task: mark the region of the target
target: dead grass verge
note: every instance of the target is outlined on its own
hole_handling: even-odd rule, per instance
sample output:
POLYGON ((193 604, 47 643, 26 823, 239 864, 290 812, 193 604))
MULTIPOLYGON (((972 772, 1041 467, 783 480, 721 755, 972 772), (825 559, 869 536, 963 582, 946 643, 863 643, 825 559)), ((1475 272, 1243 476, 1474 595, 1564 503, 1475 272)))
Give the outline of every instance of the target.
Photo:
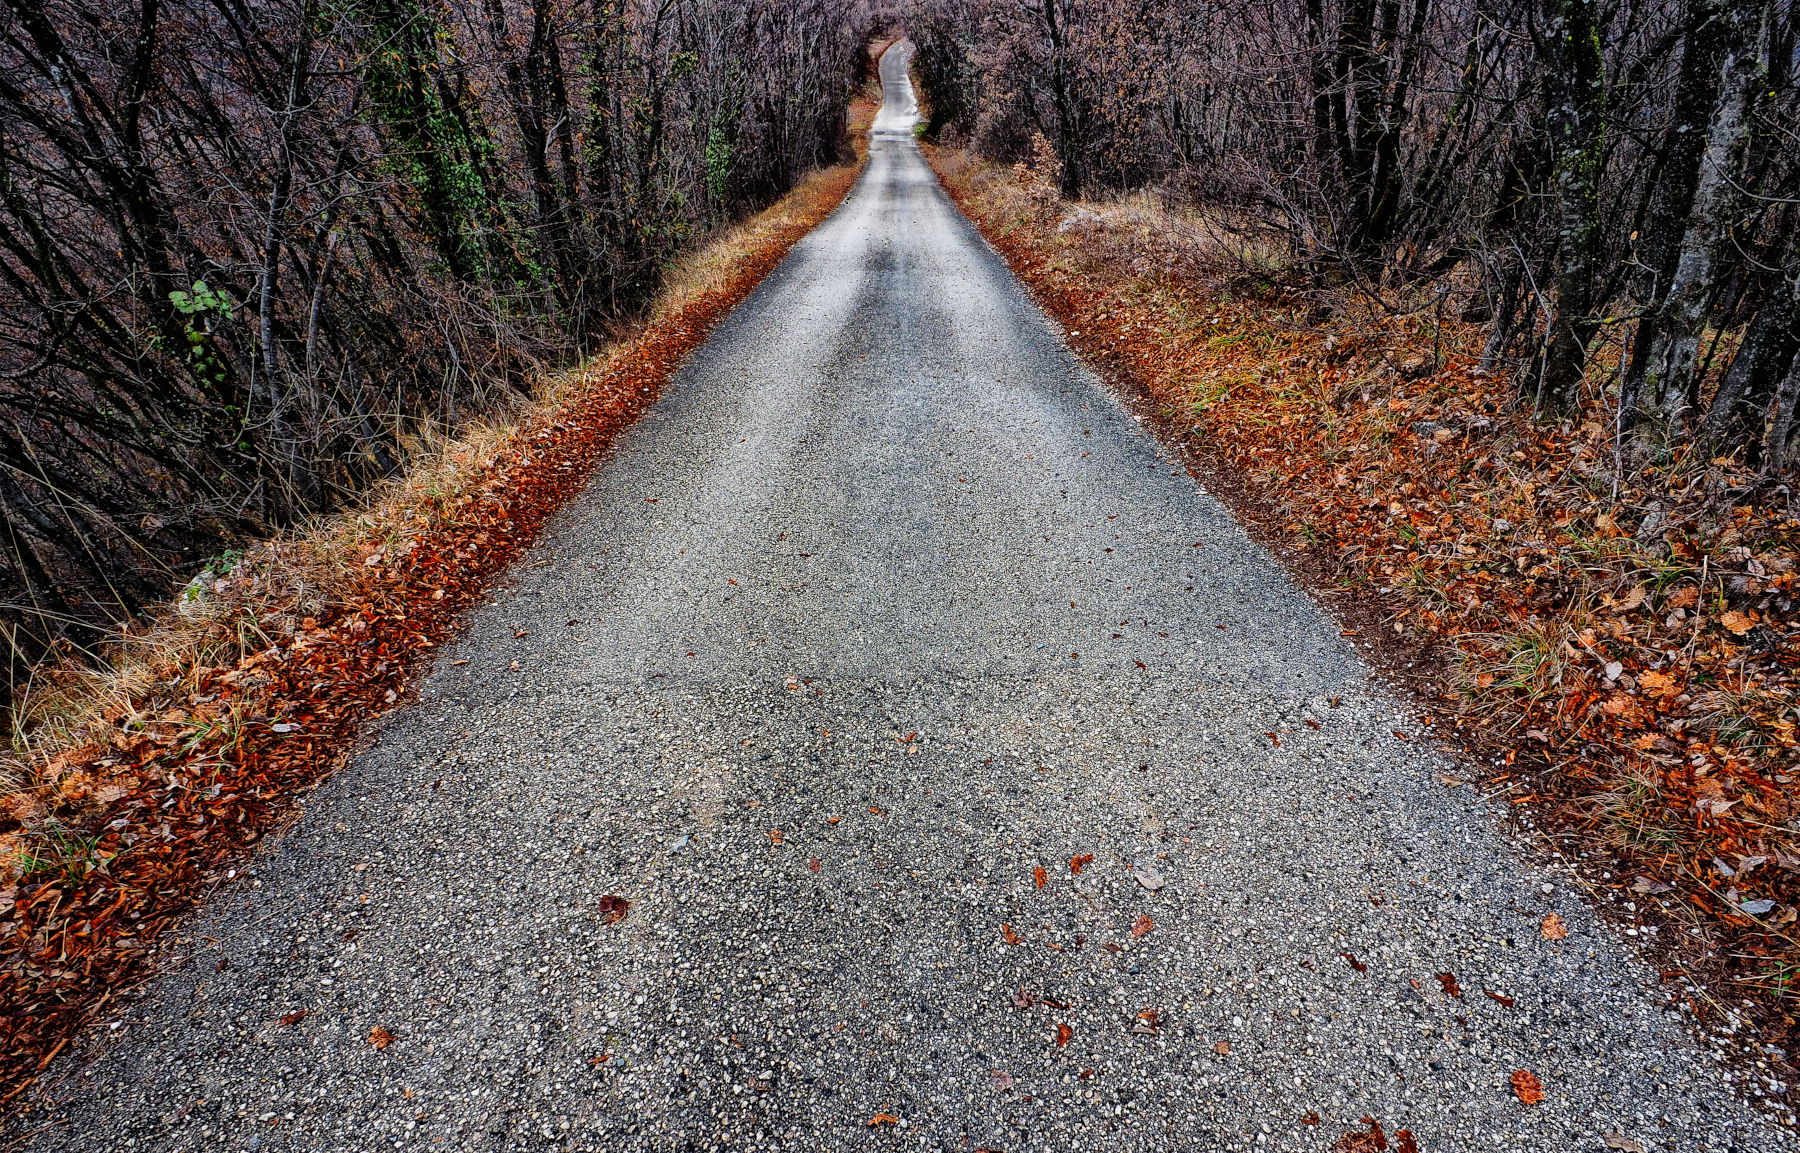
POLYGON ((119 995, 145 976, 158 944, 240 856, 292 814, 294 800, 343 764, 365 722, 403 700, 412 674, 585 479, 617 435, 654 402, 664 384, 715 324, 779 263, 790 247, 837 207, 859 174, 874 104, 863 96, 852 107, 859 162, 814 174, 775 206, 729 231, 681 263, 640 331, 582 367, 546 381, 537 398, 508 420, 476 424, 421 455, 427 462, 377 492, 360 508, 247 550, 198 577, 153 629, 124 642, 104 670, 64 668, 48 675, 25 705, 0 777, 0 1101, 9 1103, 119 995))
POLYGON ((943 148, 928 151, 946 186, 1090 362, 1152 406, 1169 436, 1186 445, 1210 486, 1303 575, 1380 667, 1408 685, 1472 758, 1492 765, 1485 782, 1511 805, 1515 824, 1543 834, 1551 860, 1576 872, 1662 971, 1673 1003, 1734 1038, 1755 1096, 1787 1099, 1800 973, 1800 836, 1797 832, 1796 556, 1800 525, 1784 489, 1771 491, 1728 461, 1692 461, 1667 471, 1620 472, 1607 427, 1541 422, 1518 406, 1509 385, 1477 367, 1483 332, 1427 298, 1404 315, 1283 292, 1278 258, 1245 247, 1228 223, 1169 213, 1148 197, 1115 204, 1065 205, 1029 165, 1004 169, 943 148))

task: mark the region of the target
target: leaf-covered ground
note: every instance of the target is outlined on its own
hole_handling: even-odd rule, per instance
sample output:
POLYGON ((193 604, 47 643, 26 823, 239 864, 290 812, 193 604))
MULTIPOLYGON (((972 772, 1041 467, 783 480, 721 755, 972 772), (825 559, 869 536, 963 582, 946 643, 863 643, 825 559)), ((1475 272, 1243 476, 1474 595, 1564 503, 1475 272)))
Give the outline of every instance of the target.
POLYGON ((1296 567, 1384 669, 1413 688, 1439 721, 1459 728, 1473 760, 1492 765, 1479 784, 1514 804, 1518 822, 1549 834, 1548 850, 1578 861, 1607 909, 1658 958, 1666 976, 1693 975, 1712 995, 1695 1013, 1720 1025, 1751 1019, 1750 1057, 1782 1066, 1793 1028, 1800 851, 1794 835, 1796 755, 1796 518, 1785 493, 1722 461, 1621 472, 1611 430, 1596 421, 1540 422, 1519 408, 1511 382, 1477 367, 1483 333, 1440 305, 1403 315, 1283 293, 1246 272, 1246 249, 1221 260, 1224 243, 1146 203, 1067 206, 1031 167, 998 168, 944 148, 929 152, 948 189, 1092 363, 1145 398, 1219 493, 1296 567))
MULTIPOLYGON (((860 167, 848 166, 816 174, 778 205, 722 239, 688 268, 685 281, 635 338, 558 384, 556 399, 502 435, 449 448, 444 461, 408 477, 363 512, 299 538, 264 545, 189 589, 183 603, 203 615, 202 624, 170 627, 174 639, 113 679, 100 713, 63 727, 8 767, 8 787, 0 797, 0 1102, 12 1100, 123 991, 133 987, 171 931, 248 849, 293 816, 295 801, 345 761, 366 721, 404 700, 410 676, 561 505, 578 490, 617 435, 651 405, 670 376, 707 334, 849 192, 860 167)), ((865 98, 854 106, 855 122, 865 128, 874 109, 865 98)))

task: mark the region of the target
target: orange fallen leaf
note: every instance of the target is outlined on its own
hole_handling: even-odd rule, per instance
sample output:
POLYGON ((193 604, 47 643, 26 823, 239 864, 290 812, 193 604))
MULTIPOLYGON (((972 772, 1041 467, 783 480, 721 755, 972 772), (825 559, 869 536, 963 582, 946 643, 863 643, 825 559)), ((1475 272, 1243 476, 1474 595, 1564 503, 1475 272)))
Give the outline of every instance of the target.
POLYGON ((1065 1046, 1072 1037, 1073 1033, 1072 1027, 1065 1023, 1059 1023, 1056 1028, 1056 1044, 1059 1048, 1065 1046))
POLYGON ((821 867, 821 860, 817 857, 810 859, 808 866, 809 870, 816 873, 820 871, 821 867))
POLYGON ((1558 913, 1552 912, 1544 917, 1539 928, 1544 939, 1553 941, 1566 939, 1569 935, 1569 931, 1565 923, 1558 913))
POLYGON ((368 1035, 368 1041, 378 1050, 383 1050, 396 1039, 396 1035, 384 1027, 377 1025, 371 1029, 368 1035))
POLYGON ((1000 930, 1003 941, 1009 945, 1018 945, 1022 939, 1009 923, 1002 923, 1000 930))
POLYGON ((774 829, 767 832, 772 844, 779 845, 783 843, 784 836, 782 831, 778 829, 774 829))
POLYGON ((1528 1070, 1520 1069, 1511 1074, 1510 1083, 1514 1093, 1522 1103, 1529 1105, 1540 1104, 1545 1098, 1542 1084, 1537 1076, 1528 1070))
POLYGON ((1076 856, 1070 859, 1070 870, 1072 875, 1079 875, 1085 866, 1093 861, 1094 855, 1090 853, 1076 856))
POLYGON ((868 1128, 883 1125, 899 1125, 901 1120, 898 1116, 884 1112, 877 1112, 867 1123, 868 1128))
POLYGON ((1227 1041, 1222 1040, 1215 1043, 1213 1047, 1214 1052, 1219 1055, 1228 1055, 1231 1051, 1231 1044, 1227 1041))
POLYGON ((1033 878, 1036 889, 1041 889, 1045 887, 1047 883, 1047 875, 1045 869, 1041 866, 1036 866, 1033 871, 1033 878))
POLYGON ((284 1027, 290 1027, 297 1024, 309 1015, 310 1010, 300 1009, 285 1014, 278 1018, 278 1024, 284 1027))
POLYGON ((1723 613, 1719 618, 1719 623, 1735 635, 1743 636, 1755 627, 1756 622, 1752 617, 1734 610, 1723 613))
POLYGON ((1147 915, 1139 915, 1134 922, 1131 930, 1132 936, 1141 938, 1156 928, 1155 922, 1147 915))
POLYGON ((627 899, 618 895, 605 895, 599 899, 598 909, 601 914, 603 924, 616 924, 624 919, 632 903, 627 899))
POLYGON ((1369 1116, 1363 1116, 1360 1121, 1369 1128, 1365 1131, 1349 1131, 1343 1134, 1333 1146, 1338 1153, 1381 1153, 1389 1148, 1385 1132, 1377 1120, 1369 1116))

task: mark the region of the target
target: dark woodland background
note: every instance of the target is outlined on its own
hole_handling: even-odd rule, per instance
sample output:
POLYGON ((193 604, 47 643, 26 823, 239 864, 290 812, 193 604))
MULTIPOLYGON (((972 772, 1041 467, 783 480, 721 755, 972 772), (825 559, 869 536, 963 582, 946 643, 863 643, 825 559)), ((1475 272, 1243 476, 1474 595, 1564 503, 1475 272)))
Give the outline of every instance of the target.
POLYGON ((5 0, 0 16, 0 621, 13 684, 53 645, 93 646, 229 548, 345 502, 404 467, 421 434, 506 405, 541 367, 569 363, 642 308, 673 256, 724 223, 770 203, 810 169, 846 157, 846 97, 866 65, 867 19, 833 0, 5 0))

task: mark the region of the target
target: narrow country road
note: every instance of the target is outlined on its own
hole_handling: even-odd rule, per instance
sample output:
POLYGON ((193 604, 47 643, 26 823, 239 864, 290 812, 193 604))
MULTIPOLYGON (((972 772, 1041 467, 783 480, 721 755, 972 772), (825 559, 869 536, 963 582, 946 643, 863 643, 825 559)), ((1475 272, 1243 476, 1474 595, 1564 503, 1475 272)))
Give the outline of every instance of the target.
POLYGON ((944 197, 913 141, 904 42, 881 62, 888 102, 855 193, 717 332, 425 681, 418 704, 397 714, 193 927, 188 951, 93 1055, 65 1063, 39 1150, 1243 1150, 1328 1150, 1366 1115, 1423 1151, 1634 1149, 1755 1153, 1792 1147, 1790 1136, 1733 1097, 1724 1074, 1659 1003, 1654 979, 1560 876, 1531 866, 1400 706, 1381 690, 1326 617, 1075 360, 1006 270, 944 197), (1542 1078, 1546 1100, 1524 1105, 1508 1085, 1516 1069, 1542 1078), (1566 940, 1539 932, 1548 912, 1566 919, 1566 940), (617 924, 601 914, 613 894, 631 901, 617 924))

